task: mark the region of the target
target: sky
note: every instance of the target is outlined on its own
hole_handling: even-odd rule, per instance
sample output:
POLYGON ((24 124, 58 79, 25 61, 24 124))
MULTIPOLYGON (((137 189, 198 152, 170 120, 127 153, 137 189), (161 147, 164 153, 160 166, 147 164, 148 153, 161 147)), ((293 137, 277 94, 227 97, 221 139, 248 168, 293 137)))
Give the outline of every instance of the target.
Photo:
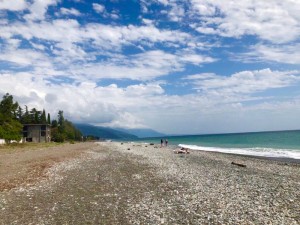
POLYGON ((45 109, 54 119, 59 109, 63 110, 65 118, 77 123, 85 123, 100 126, 132 128, 150 128, 166 134, 199 134, 300 129, 300 0, 294 0, 119 0, 100 0, 96 1, 68 0, 0 0, 0 96, 10 92, 19 104, 30 108, 45 109))

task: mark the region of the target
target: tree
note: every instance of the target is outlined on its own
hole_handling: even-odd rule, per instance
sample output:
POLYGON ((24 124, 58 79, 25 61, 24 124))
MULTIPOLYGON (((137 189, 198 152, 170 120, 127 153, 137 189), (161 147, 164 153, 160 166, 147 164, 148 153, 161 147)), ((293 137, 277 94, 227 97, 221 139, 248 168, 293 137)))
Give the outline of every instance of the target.
POLYGON ((4 117, 6 117, 12 119, 14 118, 15 119, 17 114, 17 110, 19 106, 19 105, 16 101, 14 104, 13 100, 13 96, 8 93, 5 96, 4 94, 2 101, 0 103, 0 113, 2 113, 4 117))
POLYGON ((12 140, 19 141, 20 141, 22 136, 21 133, 23 126, 19 121, 15 120, 11 120, 10 122, 6 122, 0 126, 2 131, 0 131, 0 136, 2 133, 2 138, 4 138, 9 144, 12 140))
POLYGON ((62 110, 59 110, 58 115, 58 125, 60 133, 64 133, 65 131, 65 122, 63 112, 62 110))
POLYGON ((45 110, 43 108, 43 111, 41 115, 41 122, 42 124, 46 124, 47 123, 46 114, 45 110))
POLYGON ((19 105, 18 103, 13 101, 13 96, 8 94, 4 95, 2 100, 0 103, 0 138, 4 138, 8 143, 12 140, 20 141, 21 137, 22 125, 19 121, 17 116, 20 111, 19 105))
POLYGON ((57 120, 52 120, 51 127, 54 128, 58 127, 58 123, 57 120))
POLYGON ((18 105, 17 114, 17 118, 20 123, 22 123, 23 111, 21 107, 19 106, 18 105))
POLYGON ((51 124, 50 115, 48 112, 47 120, 47 124, 51 124))
POLYGON ((30 124, 31 122, 31 117, 28 110, 28 108, 25 104, 25 112, 22 117, 21 123, 24 124, 30 124))
POLYGON ((58 115, 58 124, 61 126, 63 126, 64 122, 64 118, 63 111, 61 110, 59 110, 58 115))
POLYGON ((64 142, 65 140, 72 141, 76 140, 81 142, 82 134, 70 121, 64 119, 63 111, 61 109, 58 113, 58 119, 56 120, 52 120, 52 127, 51 131, 52 135, 52 140, 56 142, 64 142))

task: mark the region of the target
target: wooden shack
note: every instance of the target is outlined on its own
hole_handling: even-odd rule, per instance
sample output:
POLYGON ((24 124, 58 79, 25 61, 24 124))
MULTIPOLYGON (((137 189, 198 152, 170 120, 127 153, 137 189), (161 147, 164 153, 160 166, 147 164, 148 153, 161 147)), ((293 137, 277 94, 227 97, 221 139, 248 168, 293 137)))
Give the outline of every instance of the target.
POLYGON ((47 124, 25 124, 23 127, 23 142, 33 142, 37 143, 44 142, 50 142, 51 140, 51 126, 47 124))

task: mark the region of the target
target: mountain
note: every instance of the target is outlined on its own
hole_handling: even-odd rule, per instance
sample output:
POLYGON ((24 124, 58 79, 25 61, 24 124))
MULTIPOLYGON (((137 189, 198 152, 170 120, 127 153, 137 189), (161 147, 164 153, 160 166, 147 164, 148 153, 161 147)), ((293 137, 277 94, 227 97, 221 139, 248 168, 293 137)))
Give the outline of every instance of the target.
POLYGON ((161 137, 166 136, 166 134, 160 133, 154 130, 150 129, 145 129, 141 128, 135 129, 116 128, 115 129, 117 130, 134 135, 140 138, 157 137, 161 137))
POLYGON ((91 135, 92 136, 98 137, 104 139, 128 139, 137 139, 138 137, 132 134, 128 133, 127 132, 114 129, 105 127, 95 126, 87 124, 74 124, 82 133, 85 136, 91 135))

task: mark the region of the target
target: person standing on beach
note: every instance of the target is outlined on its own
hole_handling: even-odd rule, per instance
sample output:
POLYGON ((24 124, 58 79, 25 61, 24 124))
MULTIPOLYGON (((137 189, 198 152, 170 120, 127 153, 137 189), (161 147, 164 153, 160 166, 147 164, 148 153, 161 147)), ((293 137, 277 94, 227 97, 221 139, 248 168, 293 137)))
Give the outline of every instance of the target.
POLYGON ((161 148, 163 145, 163 139, 161 139, 161 148))
POLYGON ((166 138, 165 142, 165 146, 169 145, 168 144, 168 140, 166 138))

